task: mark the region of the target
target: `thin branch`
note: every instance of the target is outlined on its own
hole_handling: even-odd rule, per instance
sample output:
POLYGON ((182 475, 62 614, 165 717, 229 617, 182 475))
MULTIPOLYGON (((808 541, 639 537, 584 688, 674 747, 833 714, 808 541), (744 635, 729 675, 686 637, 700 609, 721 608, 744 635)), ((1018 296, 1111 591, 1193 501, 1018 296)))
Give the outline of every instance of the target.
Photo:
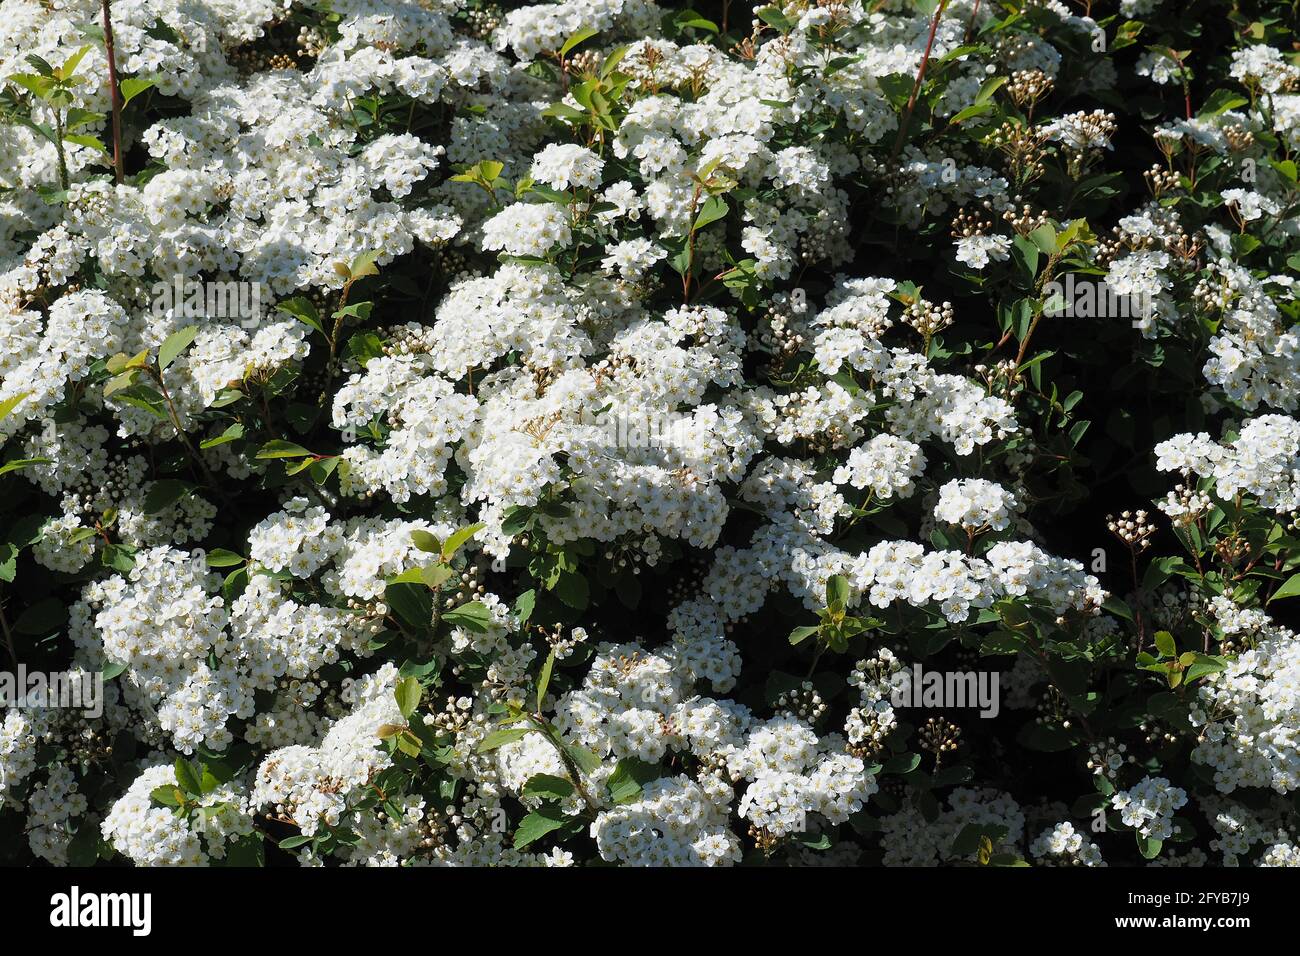
POLYGON ((124 181, 124 167, 121 138, 121 115, 123 106, 116 67, 114 38, 110 13, 110 0, 101 0, 103 28, 108 69, 111 105, 111 123, 115 180, 120 186, 124 181))

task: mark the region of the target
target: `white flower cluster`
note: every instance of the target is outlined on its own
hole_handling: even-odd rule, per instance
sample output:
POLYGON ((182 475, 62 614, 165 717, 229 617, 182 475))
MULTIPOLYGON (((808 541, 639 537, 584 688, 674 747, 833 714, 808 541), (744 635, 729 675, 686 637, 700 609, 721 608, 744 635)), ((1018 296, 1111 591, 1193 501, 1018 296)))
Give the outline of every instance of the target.
POLYGON ((203 796, 199 801, 201 808, 195 817, 182 818, 169 807, 154 805, 150 794, 159 787, 178 785, 174 768, 166 762, 145 768, 112 807, 102 823, 103 838, 136 864, 144 866, 199 866, 224 857, 229 841, 253 833, 253 821, 244 797, 231 783, 223 784, 203 796))
POLYGON ((941 809, 935 818, 928 821, 919 808, 909 801, 899 812, 883 817, 881 845, 884 849, 884 864, 890 866, 932 866, 958 859, 974 860, 977 850, 963 856, 956 853, 952 844, 966 826, 1004 830, 1004 834, 998 841, 990 840, 995 853, 1014 853, 1024 837, 1025 813, 1010 795, 987 788, 958 787, 951 792, 947 808, 941 809))
POLYGON ((352 792, 389 764, 389 757, 376 746, 379 726, 403 721, 393 694, 398 670, 388 663, 352 686, 346 700, 354 709, 331 726, 318 746, 290 746, 273 751, 261 761, 248 801, 254 808, 269 808, 292 819, 305 835, 313 835, 320 826, 337 824, 352 792))
POLYGON ((1017 504, 1016 496, 997 484, 983 479, 959 479, 947 483, 940 489, 939 498, 934 510, 935 518, 972 532, 988 529, 1000 531, 1008 527, 1017 504))
MULTIPOLYGON (((916 542, 884 541, 853 559, 845 570, 851 585, 874 607, 884 608, 899 600, 921 607, 934 603, 949 621, 959 622, 1003 596, 1032 597, 1042 601, 1059 615, 1069 609, 1094 614, 1106 597, 1095 575, 1085 574, 1080 562, 1052 557, 1030 542, 998 542, 981 558, 970 557, 958 551, 929 551, 916 542)), ((980 518, 982 523, 995 515, 989 512, 980 518)), ((1004 505, 1003 499, 995 497, 999 507, 1004 505)), ((962 503, 961 515, 969 515, 962 503)))
POLYGON ((1120 812, 1122 823, 1131 827, 1141 836, 1149 839, 1166 840, 1174 834, 1173 821, 1175 812, 1187 804, 1187 794, 1185 790, 1171 785, 1167 778, 1148 776, 1131 788, 1114 794, 1111 800, 1112 807, 1120 812))
POLYGON ((1185 475, 1194 474, 1212 480, 1219 496, 1227 500, 1244 493, 1255 497, 1261 506, 1279 513, 1287 513, 1300 509, 1300 422, 1283 415, 1265 415, 1245 421, 1235 439, 1218 444, 1206 433, 1176 435, 1156 446, 1157 466, 1161 471, 1177 471, 1185 475))
POLYGON ((1043 831, 1030 845, 1030 854, 1041 862, 1057 863, 1061 865, 1077 865, 1093 867, 1106 865, 1097 846, 1089 839, 1077 830, 1072 823, 1065 821, 1043 831))
POLYGON ((1262 610, 1237 608, 1228 597, 1218 596, 1211 601, 1211 611, 1226 638, 1247 638, 1254 644, 1228 662, 1224 670, 1208 675, 1198 690, 1198 701, 1189 716, 1200 732, 1193 759, 1213 768, 1215 787, 1226 794, 1242 787, 1267 787, 1284 794, 1300 788, 1300 642, 1291 630, 1276 625, 1262 610))

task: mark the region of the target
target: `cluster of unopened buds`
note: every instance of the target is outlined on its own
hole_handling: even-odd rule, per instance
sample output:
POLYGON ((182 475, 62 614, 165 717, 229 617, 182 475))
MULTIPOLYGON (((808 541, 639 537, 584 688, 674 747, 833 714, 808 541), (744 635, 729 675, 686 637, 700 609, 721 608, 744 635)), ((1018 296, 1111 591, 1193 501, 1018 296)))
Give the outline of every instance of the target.
POLYGON ((1045 212, 1034 212, 1028 204, 1024 204, 1018 212, 1014 207, 1006 210, 1003 214, 1003 218, 1018 234, 1025 236, 1048 222, 1049 218, 1045 212))
POLYGON ((1158 747, 1176 743, 1178 739, 1177 735, 1157 721, 1149 719, 1140 724, 1139 728, 1145 735, 1145 742, 1149 745, 1158 747))
POLYGON ((1217 277, 1209 277, 1199 280, 1193 291, 1193 300, 1198 307, 1205 311, 1220 311, 1227 308, 1231 303, 1234 295, 1233 290, 1228 283, 1217 277))
POLYGON ((1014 71, 1006 87, 1008 93, 1021 110, 1031 109, 1038 100, 1050 93, 1054 85, 1054 79, 1038 68, 1014 71))
POLYGON ((1238 124, 1231 124, 1223 127, 1222 132, 1230 149, 1235 152, 1242 152, 1254 145, 1255 139, 1254 133, 1245 127, 1238 124))
POLYGON ((602 61, 600 54, 594 51, 585 50, 576 53, 566 61, 565 66, 567 72, 573 75, 588 76, 595 73, 602 61))
POLYGON ((983 235, 992 229, 993 223, 978 213, 965 209, 958 211, 951 224, 951 233, 954 238, 968 238, 983 235))
POLYGON ((947 301, 937 305, 919 297, 907 307, 903 315, 904 321, 927 339, 952 324, 954 317, 952 303, 947 301))
POLYGON ((1129 547, 1142 551, 1150 546, 1150 537, 1156 532, 1156 527, 1148 521, 1148 514, 1144 509, 1133 512, 1125 510, 1118 518, 1112 515, 1107 517, 1107 528, 1129 547))
POLYGON ((494 4, 478 9, 468 10, 465 15, 473 35, 481 39, 487 39, 500 26, 502 18, 502 10, 494 4))
POLYGON ((944 754, 955 752, 959 747, 961 732, 959 727, 945 718, 939 718, 930 718, 920 729, 918 735, 919 746, 934 755, 937 766, 942 760, 944 754))
POLYGON ((542 635, 558 659, 562 660, 570 656, 579 644, 585 642, 588 636, 587 631, 581 627, 574 627, 565 635, 565 628, 563 624, 557 623, 549 630, 541 626, 537 626, 537 631, 542 635))
POLYGON ((766 855, 772 853, 780 842, 780 837, 765 828, 751 824, 748 829, 748 835, 758 849, 766 855))
POLYGON ((1008 120, 1002 123, 988 138, 989 144, 997 148, 1005 155, 1009 168, 1018 179, 1027 183, 1041 176, 1045 171, 1043 160, 1044 137, 1038 129, 1008 120))
POLYGON ((486 588, 479 579, 481 569, 476 565, 471 565, 460 573, 458 582, 455 578, 457 590, 444 600, 445 609, 451 609, 469 601, 473 601, 486 593, 486 588))
POLYGON ((1136 763, 1134 755, 1128 753, 1127 745, 1116 741, 1113 737, 1108 737, 1103 740, 1095 741, 1089 744, 1089 755, 1086 766, 1093 774, 1115 782, 1120 770, 1127 764, 1136 763))
POLYGON ((469 697, 448 697, 445 706, 441 711, 433 713, 426 721, 441 735, 448 735, 457 734, 470 722, 473 702, 469 697))
POLYGON ((799 688, 781 693, 776 699, 775 706, 777 710, 784 711, 801 720, 814 724, 827 711, 828 705, 810 681, 804 681, 799 688))
POLYGON ((974 368, 975 373, 982 378, 992 386, 998 383, 1007 383, 1011 381, 1018 364, 1012 359, 1003 359, 991 365, 978 364, 974 368))
POLYGON ((1199 516, 1210 510, 1213 504, 1209 495, 1180 483, 1159 503, 1160 510, 1178 524, 1186 525, 1195 522, 1199 516))

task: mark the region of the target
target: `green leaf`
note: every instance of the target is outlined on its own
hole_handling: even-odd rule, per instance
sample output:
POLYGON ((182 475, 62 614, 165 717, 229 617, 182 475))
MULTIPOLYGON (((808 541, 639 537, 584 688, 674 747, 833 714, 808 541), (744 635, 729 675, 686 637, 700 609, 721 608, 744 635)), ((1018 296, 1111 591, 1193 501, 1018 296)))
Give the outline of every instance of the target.
POLYGON ((408 729, 404 729, 397 737, 396 744, 399 750, 410 757, 419 757, 423 748, 423 746, 419 738, 408 729))
POLYGON ((202 765, 201 782, 201 790, 204 795, 210 794, 223 784, 230 781, 234 775, 230 768, 224 767, 218 762, 202 765))
POLYGON ((448 560, 479 531, 486 526, 480 522, 457 530, 448 537, 440 550, 444 561, 448 560))
POLYGON ((1157 631, 1154 636, 1155 645, 1163 658, 1171 658, 1176 656, 1176 645, 1172 634, 1167 631, 1157 631))
POLYGON ((818 626, 801 626, 792 630, 789 636, 789 643, 792 645, 797 645, 820 631, 818 626))
POLYGON ((0 475, 20 470, 30 465, 40 463, 48 463, 50 459, 42 457, 37 458, 19 459, 14 459, 7 462, 0 466, 0 475))
POLYGON ((54 73, 54 67, 43 57, 34 53, 29 53, 23 58, 35 68, 40 76, 45 77, 53 77, 54 73))
POLYGON ((240 567, 225 577, 222 586, 222 593, 227 602, 235 600, 243 591, 248 584, 249 572, 247 567, 240 567))
POLYGON ((135 97, 157 84, 154 80, 135 77, 122 80, 119 84, 123 108, 135 97))
POLYGON ((546 774, 537 774, 530 778, 525 784, 521 792, 523 796, 531 796, 554 800, 562 800, 574 793, 574 786, 570 781, 557 776, 546 774))
POLYGON ((0 420, 6 418, 17 406, 24 399, 31 393, 29 392, 22 392, 0 402, 0 420))
POLYGON ((160 370, 168 368, 174 361, 194 340, 198 332, 198 326, 188 326, 173 333, 165 340, 159 348, 157 361, 160 370))
POLYGON ((220 568, 243 565, 246 560, 243 556, 227 549, 215 548, 207 554, 206 562, 209 567, 220 568))
POLYGON ((502 530, 504 534, 513 537, 526 530, 529 526, 534 516, 534 509, 524 506, 515 506, 506 510, 502 523, 502 530))
POLYGON ((200 775, 192 764, 183 757, 178 757, 174 764, 174 771, 178 785, 187 795, 199 796, 202 792, 200 775))
POLYGON ((1140 853, 1144 859, 1150 860, 1159 855, 1163 845, 1163 840, 1147 838, 1135 833, 1135 837, 1140 853))
POLYGON ((161 479, 153 482, 145 497, 144 506, 146 514, 157 514, 175 504, 193 491, 193 484, 177 479, 161 479))
POLYGON ((1240 94, 1226 89, 1216 89, 1207 99, 1197 115, 1203 117, 1220 115, 1225 112, 1247 104, 1249 100, 1240 94))
POLYGON ((881 773, 904 775, 910 773, 920 765, 920 754, 905 754, 894 756, 885 761, 882 767, 881 773))
POLYGON ((994 112, 994 106, 990 103, 978 103, 964 108, 951 117, 948 121, 951 125, 959 125, 967 120, 994 112))
POLYGON ((234 423, 228 427, 221 435, 201 441, 199 445, 200 449, 207 449, 240 439, 244 436, 244 426, 240 423, 234 423))
POLYGON ((1049 223, 1045 223, 1030 232, 1029 239, 1037 246, 1040 251, 1049 256, 1055 253, 1057 246, 1057 236, 1054 227, 1049 223))
POLYGON ((1130 622, 1134 622, 1134 616, 1132 611, 1124 601, 1112 596, 1107 598, 1102 605, 1104 609, 1130 622))
POLYGON ((1026 237, 1016 236, 1013 240, 1012 257, 1019 264, 1026 275, 1027 279, 1031 280, 1036 276, 1039 259, 1039 249, 1037 245, 1026 237))
POLYGON ((651 764, 636 758, 628 757, 619 760, 606 785, 611 800, 616 804, 630 803, 640 797, 646 784, 662 776, 661 768, 656 764, 651 764))
POLYGON ((765 23, 783 33, 789 33, 797 24, 788 18, 778 6, 768 6, 756 11, 755 15, 765 23))
POLYGON ((289 837, 279 842, 278 848, 287 850, 296 848, 312 842, 314 838, 312 837, 299 834, 294 836, 289 837))
POLYGON ((850 589, 847 579, 841 575, 833 575, 828 580, 827 584, 826 599, 827 607, 833 610, 841 610, 847 606, 850 594, 850 589))
POLYGON ((555 587, 555 593, 564 604, 579 611, 586 610, 589 604, 589 585, 585 576, 579 572, 569 571, 562 571, 555 587))
POLYGON ((531 727, 513 727, 495 731, 489 734, 481 741, 476 749, 480 753, 489 752, 509 743, 519 740, 532 731, 531 727))
POLYGON ((11 582, 15 580, 17 568, 17 560, 20 553, 20 548, 12 542, 1 542, 0 547, 0 581, 11 582))
POLYGON ((420 578, 419 569, 413 569, 409 574, 414 574, 416 579, 415 583, 398 578, 389 581, 385 589, 385 601, 400 620, 411 627, 421 631, 430 627, 433 607, 431 593, 420 578))
POLYGON ((423 552, 430 553, 440 554, 442 550, 442 545, 436 536, 425 530, 418 529, 411 532, 411 539, 416 548, 423 552))
POLYGON ((586 774, 591 774, 601 767, 601 759, 585 747, 574 744, 569 744, 564 747, 565 752, 576 765, 586 774))
POLYGON ((43 76, 30 74, 14 74, 6 78, 11 82, 18 84, 43 99, 47 99, 52 91, 56 88, 56 84, 51 78, 43 76))
POLYGON ((288 441, 276 439, 265 443, 258 451, 256 457, 260 459, 293 458, 313 455, 313 453, 299 445, 288 441))
POLYGON ((514 608, 519 629, 524 629, 533 612, 536 601, 536 589, 528 589, 519 595, 516 600, 514 608))
POLYGON ((478 633, 485 633, 492 620, 492 613, 482 602, 474 601, 462 605, 457 608, 447 612, 443 616, 443 620, 454 626, 459 626, 478 633))
POLYGON ((354 260, 350 268, 350 278, 354 280, 365 277, 379 274, 376 262, 379 252, 364 252, 354 260))
POLYGON ((966 857, 976 852, 982 840, 987 838, 994 847, 1000 844, 1005 838, 1009 832, 1007 826, 987 824, 965 824, 952 843, 951 850, 952 855, 959 857, 966 857))
POLYGON ((409 719, 418 707, 423 694, 423 690, 418 680, 414 677, 405 677, 398 682, 395 689, 395 697, 401 713, 403 717, 409 719))
POLYGON ((535 842, 550 833, 566 825, 570 821, 560 809, 553 804, 542 804, 544 805, 526 815, 520 823, 515 833, 513 845, 516 850, 520 850, 535 842))
POLYGON ((1226 662, 1222 659, 1201 654, 1197 654, 1194 661, 1186 671, 1185 680, 1188 684, 1208 674, 1225 670, 1226 662))
POLYGON ((320 320, 318 313, 313 303, 304 297, 294 297, 276 305, 276 309, 293 316, 297 319, 328 338, 328 334, 320 320))
POLYGON ((73 76, 78 65, 92 47, 89 43, 81 47, 67 58, 65 60, 61 66, 54 71, 55 75, 60 79, 66 80, 73 76))
POLYGON ((178 788, 172 785, 164 785, 151 790, 150 795, 152 800, 162 805, 175 808, 183 805, 184 795, 178 788))
POLYGON ((352 318, 362 320, 368 319, 373 309, 373 302, 367 301, 363 301, 346 305, 332 313, 332 317, 336 319, 345 318, 352 318))
POLYGON ((111 380, 104 392, 106 398, 112 391, 117 400, 148 411, 160 419, 165 419, 167 415, 164 397, 151 387, 141 384, 129 384, 125 387, 118 388, 121 379, 127 376, 134 376, 139 373, 132 370, 111 380))
POLYGON ((596 35, 600 31, 590 28, 583 28, 571 35, 562 46, 559 51, 559 57, 564 58, 573 49, 586 40, 596 35))
POLYGON ((432 589, 437 589, 455 574, 453 569, 445 564, 435 564, 418 570, 421 583, 432 589))
POLYGON ((697 231, 712 223, 725 217, 730 209, 724 197, 717 195, 711 195, 706 198, 697 215, 694 223, 693 230, 697 231))
POLYGON ((261 867, 265 865, 265 847, 261 834, 253 833, 232 841, 227 846, 227 851, 224 865, 232 867, 261 867))
POLYGON ((129 665, 125 663, 111 662, 106 662, 100 673, 105 681, 112 680, 127 670, 129 665))
POLYGON ((351 336, 348 342, 348 350, 355 360, 364 368, 371 359, 384 355, 384 348, 382 340, 373 332, 358 332, 351 336))
POLYGON ((98 860, 100 841, 100 831, 97 822, 89 818, 84 818, 77 831, 68 844, 67 851, 67 862, 70 867, 84 867, 93 865, 98 860))
POLYGON ((679 29, 693 28, 716 34, 720 32, 717 24, 705 18, 695 10, 689 9, 677 13, 672 18, 672 23, 679 29))
POLYGON ((539 714, 542 709, 543 703, 550 680, 556 657, 554 649, 552 649, 545 660, 537 681, 536 702, 536 709, 539 714))
POLYGON ((88 134, 64 134, 65 141, 90 148, 102 153, 107 156, 111 155, 107 147, 98 137, 88 134))
POLYGON ((601 66, 599 74, 602 79, 607 78, 611 75, 625 56, 628 50, 628 46, 620 46, 611 51, 606 57, 601 66))
POLYGON ((1300 595, 1300 572, 1290 577, 1269 599, 1270 603, 1275 600, 1293 597, 1300 595))

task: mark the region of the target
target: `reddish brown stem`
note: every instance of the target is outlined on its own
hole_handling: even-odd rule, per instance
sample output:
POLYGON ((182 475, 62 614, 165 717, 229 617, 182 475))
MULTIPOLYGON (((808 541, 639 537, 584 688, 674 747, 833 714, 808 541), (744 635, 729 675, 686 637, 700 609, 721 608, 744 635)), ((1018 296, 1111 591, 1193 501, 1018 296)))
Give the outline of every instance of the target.
POLYGON ((1169 48, 1168 52, 1179 68, 1179 73, 1180 81, 1184 95, 1185 112, 1186 118, 1189 122, 1192 118, 1192 109, 1190 97, 1190 89, 1185 65, 1181 57, 1176 50, 1169 48))
POLYGON ((891 158, 896 159, 906 138, 914 108, 920 92, 931 55, 938 25, 946 8, 948 0, 941 0, 932 19, 926 45, 914 85, 905 110, 891 158))
POLYGON ((121 123, 122 101, 116 67, 114 40, 110 11, 110 0, 101 0, 103 26, 110 92, 111 108, 111 124, 115 181, 120 185, 124 180, 124 168, 121 139, 121 123))

